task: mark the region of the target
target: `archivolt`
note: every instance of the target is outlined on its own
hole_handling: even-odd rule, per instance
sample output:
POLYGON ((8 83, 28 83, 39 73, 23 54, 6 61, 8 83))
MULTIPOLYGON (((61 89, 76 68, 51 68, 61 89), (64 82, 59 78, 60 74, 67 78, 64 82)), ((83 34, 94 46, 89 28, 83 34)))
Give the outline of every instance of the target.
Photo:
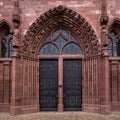
POLYGON ((81 47, 82 45, 83 51, 85 56, 90 56, 98 54, 98 40, 96 35, 93 29, 85 19, 80 15, 74 11, 70 9, 63 6, 59 6, 52 9, 50 9, 50 10, 46 12, 37 19, 30 27, 25 36, 25 40, 23 42, 22 47, 22 51, 24 51, 31 54, 37 54, 38 50, 40 47, 40 45, 42 45, 44 38, 50 31, 59 27, 63 27, 70 30, 77 38, 79 41, 81 47))

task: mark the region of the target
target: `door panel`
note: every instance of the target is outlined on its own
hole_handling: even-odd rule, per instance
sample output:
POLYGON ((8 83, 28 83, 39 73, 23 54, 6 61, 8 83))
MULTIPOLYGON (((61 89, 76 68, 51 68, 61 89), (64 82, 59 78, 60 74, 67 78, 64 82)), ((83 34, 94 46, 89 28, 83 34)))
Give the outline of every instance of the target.
POLYGON ((76 110, 74 111, 81 110, 82 100, 82 60, 67 60, 69 59, 63 61, 63 82, 64 86, 63 84, 64 88, 63 86, 64 102, 64 110, 69 111, 76 110))
POLYGON ((58 93, 58 60, 40 60, 40 110, 43 111, 54 111, 54 110, 56 111, 57 110, 58 100, 57 101, 58 97, 57 99, 58 93))

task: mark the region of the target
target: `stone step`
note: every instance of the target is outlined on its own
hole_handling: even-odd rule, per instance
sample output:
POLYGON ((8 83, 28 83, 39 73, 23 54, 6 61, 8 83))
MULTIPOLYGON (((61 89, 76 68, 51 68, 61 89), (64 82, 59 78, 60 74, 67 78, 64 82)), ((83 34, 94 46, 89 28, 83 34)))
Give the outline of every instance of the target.
POLYGON ((0 120, 120 120, 120 112, 115 112, 110 115, 103 115, 90 113, 80 112, 38 112, 40 113, 35 113, 22 115, 12 116, 10 114, 6 113, 0 113, 0 120))

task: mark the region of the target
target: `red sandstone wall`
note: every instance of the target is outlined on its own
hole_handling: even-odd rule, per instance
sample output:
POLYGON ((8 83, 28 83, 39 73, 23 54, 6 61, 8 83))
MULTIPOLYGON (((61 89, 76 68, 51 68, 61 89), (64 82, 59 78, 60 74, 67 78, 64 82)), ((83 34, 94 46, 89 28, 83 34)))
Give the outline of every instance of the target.
POLYGON ((11 21, 12 17, 12 12, 14 7, 13 4, 13 0, 0 0, 0 21, 4 19, 4 20, 8 21, 8 23, 12 25, 12 19, 11 21))
POLYGON ((109 17, 109 21, 108 26, 109 27, 115 18, 120 18, 120 0, 106 0, 107 2, 107 10, 108 8, 107 12, 109 17))
POLYGON ((79 13, 81 15, 92 25, 94 29, 99 29, 99 17, 101 12, 100 11, 100 1, 102 0, 44 0, 46 1, 42 0, 24 0, 26 1, 22 1, 20 4, 22 11, 22 21, 24 21, 22 27, 24 35, 30 25, 34 22, 36 18, 37 18, 42 14, 50 9, 54 8, 55 7, 60 5, 64 5, 69 8, 70 8, 75 11, 79 13), (23 10, 24 8, 24 12, 23 10))
POLYGON ((21 59, 13 57, 12 64, 15 67, 12 67, 12 84, 13 84, 16 86, 12 88, 11 99, 11 106, 10 111, 12 115, 27 113, 31 113, 39 111, 39 81, 39 77, 38 72, 39 74, 38 64, 38 60, 33 58, 21 56, 23 57, 21 59))
MULTIPOLYGON (((99 22, 101 11, 100 12, 101 6, 101 0, 38 0, 24 0, 20 2, 20 6, 22 11, 21 15, 22 19, 22 30, 23 34, 25 34, 29 27, 35 20, 36 19, 42 14, 50 9, 55 7, 59 5, 64 5, 69 8, 77 12, 85 18, 93 27, 96 32, 96 33, 100 40, 100 29, 99 22)), ((107 13, 108 11, 109 19, 109 23, 110 25, 113 20, 113 19, 120 16, 120 9, 119 11, 120 1, 118 0, 107 0, 108 8, 107 13)))
POLYGON ((4 112, 4 111, 8 112, 10 107, 10 98, 11 86, 10 88, 11 84, 11 59, 7 59, 7 60, 0 59, 0 112, 4 112))
POLYGON ((120 110, 120 59, 110 59, 110 84, 111 92, 110 90, 111 94, 111 104, 112 110, 120 110))
POLYGON ((105 78, 107 76, 108 79, 108 67, 109 63, 108 56, 100 57, 102 56, 97 56, 95 57, 84 59, 83 64, 83 76, 84 76, 82 80, 83 82, 83 89, 82 87, 83 92, 82 97, 83 97, 82 106, 83 104, 82 110, 85 111, 100 113, 106 114, 110 114, 111 108, 110 110, 109 103, 110 105, 109 99, 110 97, 109 92, 106 95, 106 91, 109 91, 109 84, 109 80, 105 78))
MULTIPOLYGON (((101 0, 18 0, 20 1, 21 15, 22 31, 23 35, 25 34, 31 24, 42 14, 50 9, 55 7, 59 5, 64 5, 69 8, 77 12, 85 18, 93 27, 96 32, 97 35, 100 39, 100 31, 99 20, 101 12, 100 7, 101 9, 101 0)), ((14 0, 0 0, 0 20, 5 19, 12 25, 12 20, 11 22, 12 17, 13 5, 14 0)), ((107 2, 108 10, 107 10, 109 17, 109 25, 110 25, 114 18, 119 17, 120 15, 120 9, 119 11, 120 1, 118 0, 107 0, 107 2)))
MULTIPOLYGON (((100 29, 99 20, 101 12, 100 10, 101 0, 18 0, 20 1, 21 17, 21 29, 24 36, 30 25, 42 14, 50 9, 55 7, 59 5, 64 5, 69 8, 77 12, 85 18, 94 29, 99 39, 100 39, 100 29)), ((9 111, 10 96, 10 92, 11 70, 11 63, 10 61, 0 60, 0 111, 2 111, 4 106, 5 111, 9 111)), ((110 64, 110 70, 111 88, 111 92, 112 98, 111 96, 112 105, 112 109, 116 110, 118 105, 120 102, 120 77, 119 73, 120 71, 120 61, 117 62, 117 65, 113 64, 115 63, 111 61, 110 64)), ((13 4, 14 0, 0 0, 0 21, 4 19, 12 26, 12 18, 13 4)), ((109 18, 109 25, 108 23, 109 27, 114 19, 115 18, 120 18, 120 12, 119 8, 120 4, 120 0, 107 0, 108 10, 107 10, 109 18)), ((28 103, 25 101, 26 102, 25 105, 28 103)))

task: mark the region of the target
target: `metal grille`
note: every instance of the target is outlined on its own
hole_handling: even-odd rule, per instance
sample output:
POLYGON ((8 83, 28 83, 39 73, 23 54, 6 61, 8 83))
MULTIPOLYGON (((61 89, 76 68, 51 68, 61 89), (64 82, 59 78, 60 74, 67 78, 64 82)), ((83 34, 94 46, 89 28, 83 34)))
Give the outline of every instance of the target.
POLYGON ((75 111, 77 110, 81 110, 82 98, 82 60, 64 60, 63 65, 63 69, 64 73, 63 71, 64 87, 64 110, 69 110, 67 111, 75 110, 75 111))
POLYGON ((57 98, 58 94, 58 61, 56 60, 40 60, 40 110, 43 111, 53 111, 55 110, 56 112, 57 108, 57 104, 58 105, 57 101, 59 100, 57 100, 58 96, 57 98))

